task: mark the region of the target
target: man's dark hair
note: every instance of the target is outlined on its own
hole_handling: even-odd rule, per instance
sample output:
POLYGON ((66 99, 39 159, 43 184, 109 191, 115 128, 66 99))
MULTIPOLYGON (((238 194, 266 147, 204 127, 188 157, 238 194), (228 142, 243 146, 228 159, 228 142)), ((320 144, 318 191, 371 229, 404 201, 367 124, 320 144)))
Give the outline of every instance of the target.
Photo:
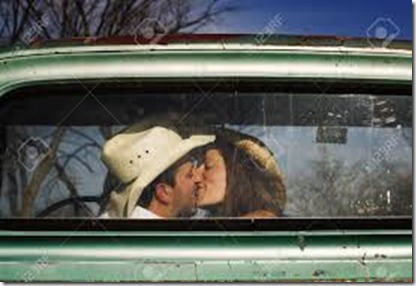
POLYGON ((144 189, 139 199, 137 204, 144 208, 148 208, 154 196, 154 192, 158 184, 163 183, 175 187, 176 182, 175 178, 178 168, 183 164, 189 161, 192 161, 197 158, 200 159, 202 154, 201 150, 195 150, 188 154, 183 157, 175 163, 160 175, 156 178, 146 187, 144 189))
POLYGON ((160 175, 155 179, 146 187, 144 189, 138 201, 138 205, 142 206, 140 207, 148 208, 153 198, 155 189, 158 184, 163 183, 167 184, 173 187, 175 186, 175 178, 177 166, 175 166, 176 164, 172 166, 160 175))

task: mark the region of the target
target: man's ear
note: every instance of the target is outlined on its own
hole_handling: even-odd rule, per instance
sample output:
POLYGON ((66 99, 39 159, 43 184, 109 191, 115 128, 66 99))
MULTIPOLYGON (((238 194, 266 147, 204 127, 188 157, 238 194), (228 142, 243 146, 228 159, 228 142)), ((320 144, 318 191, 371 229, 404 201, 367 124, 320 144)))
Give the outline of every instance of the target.
POLYGON ((166 205, 171 204, 172 200, 173 192, 172 187, 167 184, 163 183, 160 183, 156 185, 155 192, 155 198, 161 203, 166 205))

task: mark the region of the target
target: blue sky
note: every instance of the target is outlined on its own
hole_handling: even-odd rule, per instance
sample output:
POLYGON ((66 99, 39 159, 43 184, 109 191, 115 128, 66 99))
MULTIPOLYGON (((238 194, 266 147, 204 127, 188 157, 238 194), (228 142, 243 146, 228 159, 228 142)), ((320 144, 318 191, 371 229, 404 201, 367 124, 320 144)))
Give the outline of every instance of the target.
POLYGON ((371 35, 375 35, 379 28, 384 28, 389 34, 393 33, 397 34, 396 39, 412 39, 412 5, 410 0, 351 0, 347 1, 327 0, 230 0, 226 2, 239 6, 240 10, 224 16, 218 21, 205 28, 200 32, 223 33, 259 33, 272 22, 274 17, 279 14, 282 21, 275 33, 317 35, 331 35, 361 37, 367 37, 367 31, 371 35))

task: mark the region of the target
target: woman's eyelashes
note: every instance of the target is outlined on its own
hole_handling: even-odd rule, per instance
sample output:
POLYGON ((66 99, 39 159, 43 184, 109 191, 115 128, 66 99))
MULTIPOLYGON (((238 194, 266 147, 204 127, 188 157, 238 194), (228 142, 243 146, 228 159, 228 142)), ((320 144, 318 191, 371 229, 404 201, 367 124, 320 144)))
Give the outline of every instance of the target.
POLYGON ((210 169, 214 168, 214 164, 212 162, 208 161, 207 160, 204 164, 206 170, 210 170, 210 169))
POLYGON ((204 162, 205 169, 208 170, 215 168, 216 164, 216 160, 214 160, 211 158, 207 159, 204 162))

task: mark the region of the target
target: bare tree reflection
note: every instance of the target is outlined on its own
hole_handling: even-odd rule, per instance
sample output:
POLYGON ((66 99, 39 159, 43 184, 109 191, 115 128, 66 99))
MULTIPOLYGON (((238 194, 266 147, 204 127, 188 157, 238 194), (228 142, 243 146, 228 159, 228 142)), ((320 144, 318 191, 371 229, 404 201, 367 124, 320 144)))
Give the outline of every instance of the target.
POLYGON ((228 5, 226 1, 214 0, 90 0, 83 1, 77 0, 41 0, 37 1, 29 0, 0 0, 0 38, 6 39, 7 44, 23 42, 27 43, 37 39, 54 39, 76 37, 90 37, 130 35, 140 34, 146 36, 160 33, 167 34, 176 33, 181 31, 194 32, 213 21, 218 20, 221 15, 237 10, 235 6, 228 5))

